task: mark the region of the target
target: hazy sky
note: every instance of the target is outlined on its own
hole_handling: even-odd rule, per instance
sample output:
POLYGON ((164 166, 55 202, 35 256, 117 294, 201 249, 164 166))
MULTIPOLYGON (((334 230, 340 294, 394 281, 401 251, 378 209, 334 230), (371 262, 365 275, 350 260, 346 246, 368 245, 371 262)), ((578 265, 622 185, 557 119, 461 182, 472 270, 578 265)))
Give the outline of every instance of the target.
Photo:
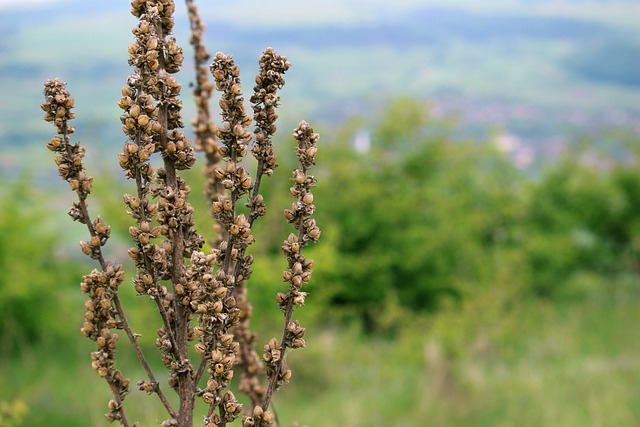
POLYGON ((0 8, 3 7, 19 5, 34 5, 46 3, 52 3, 59 2, 62 0, 0 0, 0 8))
MULTIPOLYGON (((294 1, 278 0, 267 2, 263 0, 247 0, 239 2, 253 5, 251 6, 263 5, 273 7, 273 5, 286 4, 290 10, 292 5, 296 5, 298 10, 302 13, 306 13, 324 10, 356 10, 367 6, 397 8, 403 9, 407 7, 432 4, 463 4, 471 6, 476 4, 474 0, 397 0, 390 2, 387 0, 309 0, 302 3, 298 1, 294 1)), ((69 0, 0 0, 0 8, 7 7, 24 7, 35 6, 40 4, 63 3, 69 0)), ((215 2, 217 7, 223 8, 234 5, 232 3, 238 4, 237 0, 231 1, 228 0, 215 2)), ((508 3, 516 3, 522 0, 497 0, 504 5, 508 3)), ((488 5, 496 3, 496 0, 486 0, 480 4, 488 5)), ((202 1, 198 4, 202 7, 209 7, 208 2, 202 1)), ((124 3, 128 4, 130 0, 120 0, 124 3)))
POLYGON ((53 3, 59 3, 65 0, 0 0, 0 9, 8 7, 15 7, 19 6, 21 7, 26 7, 37 6, 38 4, 53 3))
MULTIPOLYGON (((276 24, 280 22, 314 23, 323 22, 344 23, 361 22, 371 20, 378 20, 380 16, 390 17, 401 14, 414 7, 432 4, 473 4, 474 0, 395 0, 391 2, 387 0, 307 0, 303 2, 296 0, 219 0, 214 2, 202 0, 196 2, 202 13, 215 13, 218 20, 232 23, 245 24, 276 24), (237 13, 239 4, 245 13, 237 13)), ((0 8, 27 9, 40 5, 63 4, 73 0, 0 0, 0 8)), ((131 0, 119 0, 112 3, 115 8, 118 2, 127 7, 131 0)), ((501 0, 502 2, 519 1, 521 0, 501 0)), ((483 0, 488 4, 496 0, 483 0)), ((88 1, 107 1, 105 0, 84 0, 88 1)))

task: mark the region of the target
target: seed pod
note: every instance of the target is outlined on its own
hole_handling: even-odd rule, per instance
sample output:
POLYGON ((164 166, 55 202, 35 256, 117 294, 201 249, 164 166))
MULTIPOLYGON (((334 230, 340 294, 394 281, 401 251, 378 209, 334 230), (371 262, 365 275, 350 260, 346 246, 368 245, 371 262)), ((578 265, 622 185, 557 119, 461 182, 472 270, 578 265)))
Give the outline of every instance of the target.
POLYGON ((207 404, 211 405, 212 404, 215 402, 215 394, 214 394, 210 392, 205 392, 202 396, 203 401, 207 404))
POLYGON ((233 342, 233 338, 234 338, 232 334, 224 334, 220 339, 221 344, 228 346, 233 342))
POLYGON ((55 151, 62 143, 63 142, 61 137, 57 136, 54 136, 47 145, 47 148, 52 151, 55 151))
POLYGON ((139 116, 137 121, 140 126, 144 126, 148 124, 150 119, 146 114, 143 114, 139 116))
POLYGON ((262 418, 264 412, 262 408, 259 406, 255 406, 253 410, 253 413, 254 417, 258 418, 262 418))
POLYGON ((151 50, 155 50, 158 46, 158 40, 156 37, 152 37, 148 39, 146 45, 147 49, 151 50))
POLYGON ((276 297, 278 305, 281 306, 285 304, 287 300, 287 295, 283 293, 278 293, 276 297))
POLYGON ((269 342, 270 343, 268 345, 271 350, 275 349, 279 346, 278 345, 276 338, 272 338, 269 342))
POLYGON ((292 376, 292 371, 289 369, 288 369, 282 373, 281 376, 281 380, 285 382, 289 382, 292 376))
POLYGON ((307 178, 304 172, 303 173, 300 169, 296 169, 293 174, 294 175, 293 177, 296 184, 303 184, 306 180, 307 178))
POLYGON ((213 70, 212 74, 216 81, 221 81, 225 79, 225 74, 222 70, 218 69, 214 70, 213 70))
POLYGON ((81 249, 84 254, 87 255, 91 255, 93 251, 90 242, 85 241, 81 241, 80 244, 81 249))
POLYGON ((262 415, 262 419, 264 422, 268 424, 273 422, 273 415, 271 412, 267 411, 265 411, 262 415))
POLYGON ((206 351, 206 345, 202 343, 197 343, 195 346, 195 350, 199 355, 203 355, 206 351))
POLYGON ((309 205, 313 203, 314 197, 313 199, 313 195, 310 191, 303 196, 302 202, 307 205, 309 205))

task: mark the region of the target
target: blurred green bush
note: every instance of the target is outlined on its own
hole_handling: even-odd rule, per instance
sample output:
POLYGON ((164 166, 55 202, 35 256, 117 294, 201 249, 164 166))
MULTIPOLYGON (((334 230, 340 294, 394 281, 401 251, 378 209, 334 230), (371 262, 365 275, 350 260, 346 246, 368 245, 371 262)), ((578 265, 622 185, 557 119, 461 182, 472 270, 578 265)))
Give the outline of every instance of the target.
MULTIPOLYGON (((12 353, 24 346, 33 344, 45 337, 53 339, 77 331, 69 325, 68 315, 77 309, 73 303, 70 289, 76 289, 84 267, 84 262, 66 254, 55 253, 63 239, 65 227, 56 227, 55 216, 50 214, 56 199, 35 188, 29 176, 24 176, 10 186, 5 185, 0 193, 0 288, 0 354, 12 353)), ((81 321, 81 315, 76 318, 81 321)))
POLYGON ((324 141, 318 162, 321 168, 318 192, 318 217, 328 235, 318 248, 329 259, 318 264, 315 283, 324 305, 358 317, 369 332, 397 324, 398 319, 385 317, 393 305, 399 305, 398 317, 405 316, 404 310, 426 313, 476 295, 479 289, 490 289, 506 275, 512 277, 511 290, 519 299, 531 296, 557 299, 580 294, 577 283, 583 273, 599 275, 605 278, 637 271, 640 237, 640 162, 633 148, 638 142, 638 135, 618 141, 617 150, 598 151, 595 144, 577 144, 545 169, 534 173, 518 169, 510 158, 489 141, 482 142, 463 140, 457 137, 455 123, 431 114, 427 105, 408 99, 398 99, 374 123, 369 151, 357 150, 349 141, 366 120, 355 121, 340 132, 334 140, 324 141))

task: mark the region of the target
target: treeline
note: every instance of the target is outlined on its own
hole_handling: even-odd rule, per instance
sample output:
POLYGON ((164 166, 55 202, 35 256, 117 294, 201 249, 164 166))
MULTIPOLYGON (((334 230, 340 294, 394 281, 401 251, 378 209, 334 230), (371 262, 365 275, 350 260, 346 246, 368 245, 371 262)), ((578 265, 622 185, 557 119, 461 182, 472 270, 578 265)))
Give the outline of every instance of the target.
POLYGON ((640 157, 637 148, 638 136, 621 133, 607 136, 607 150, 597 150, 595 142, 577 143, 562 156, 534 175, 518 169, 509 157, 490 142, 455 140, 455 125, 446 120, 432 118, 427 106, 408 100, 398 100, 377 121, 371 136, 371 149, 365 153, 358 152, 348 143, 360 124, 356 122, 323 146, 319 158, 318 217, 325 233, 319 248, 311 301, 348 317, 356 316, 369 332, 387 328, 385 313, 400 308, 401 314, 435 311, 444 305, 459 304, 496 285, 505 288, 515 303, 534 298, 566 301, 587 296, 592 286, 607 287, 614 293, 617 281, 638 273, 640 249, 640 157))
MULTIPOLYGON (((354 120, 337 132, 323 131, 317 163, 318 186, 316 193, 318 221, 324 230, 322 240, 308 255, 316 260, 307 311, 320 323, 330 319, 356 319, 368 332, 385 331, 397 324, 397 316, 438 311, 442 306, 452 307, 497 286, 506 289, 512 303, 535 298, 563 301, 586 296, 592 286, 615 288, 617 281, 638 273, 640 248, 640 154, 637 135, 614 135, 617 157, 594 149, 594 144, 577 144, 575 148, 534 176, 518 169, 510 159, 490 142, 456 141, 454 123, 431 116, 428 106, 409 100, 398 100, 375 121, 354 120), (369 151, 356 151, 350 143, 357 130, 373 124, 369 151)), ((0 333, 5 350, 42 339, 44 335, 69 334, 68 317, 75 313, 79 323, 83 314, 77 287, 81 276, 92 268, 60 249, 74 246, 69 240, 67 219, 46 208, 56 201, 24 179, 1 193, 0 235, 0 333)), ((273 290, 282 286, 281 277, 284 261, 278 244, 289 234, 280 213, 290 204, 284 190, 292 185, 286 172, 292 159, 279 156, 280 169, 266 182, 268 214, 255 228, 256 244, 249 249, 263 253, 256 262, 250 292, 255 292, 256 310, 273 311, 273 290)), ((120 202, 127 183, 96 182, 96 200, 116 233, 120 230, 122 247, 111 249, 126 262, 128 219, 120 202)), ((196 219, 200 231, 208 235, 211 229, 206 206, 197 206, 201 189, 194 187, 191 198, 201 216, 196 219)))

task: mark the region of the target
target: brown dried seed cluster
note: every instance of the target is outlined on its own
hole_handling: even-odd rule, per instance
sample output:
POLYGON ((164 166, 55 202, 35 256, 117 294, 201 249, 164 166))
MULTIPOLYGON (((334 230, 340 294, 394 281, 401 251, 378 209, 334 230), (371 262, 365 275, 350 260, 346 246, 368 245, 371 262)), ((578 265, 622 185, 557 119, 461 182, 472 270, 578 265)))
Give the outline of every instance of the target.
MULTIPOLYGON (((217 127, 212 120, 209 103, 213 93, 214 85, 210 80, 209 63, 210 55, 203 43, 205 26, 200 17, 198 9, 193 0, 186 0, 191 31, 190 44, 192 45, 194 54, 195 82, 193 89, 194 100, 196 107, 196 117, 191 121, 194 131, 195 150, 204 152, 206 160, 203 173, 206 178, 205 195, 212 205, 225 191, 218 179, 214 176, 214 172, 219 166, 221 159, 219 152, 219 141, 217 135, 217 127)), ((215 234, 214 240, 210 242, 212 247, 217 247, 222 239, 223 231, 219 223, 214 222, 213 227, 215 234)))
POLYGON ((276 110, 281 99, 276 93, 285 85, 284 74, 291 66, 286 57, 278 55, 273 48, 267 48, 261 56, 259 61, 260 71, 256 78, 256 84, 250 100, 253 106, 254 118, 256 125, 254 130, 255 142, 252 152, 261 165, 263 173, 271 175, 276 166, 276 162, 271 138, 275 134, 276 128, 275 122, 278 117, 276 110))
POLYGON ((293 137, 298 141, 298 145, 296 149, 296 153, 302 167, 305 172, 315 164, 315 156, 317 152, 317 148, 316 143, 319 139, 319 135, 313 131, 313 130, 306 121, 302 121, 294 131, 293 137))
POLYGON ((314 163, 317 148, 316 143, 319 137, 307 123, 303 121, 294 132, 294 136, 298 142, 298 146, 296 152, 302 169, 296 169, 293 173, 294 186, 290 188, 290 192, 296 199, 290 209, 286 209, 284 213, 287 220, 295 226, 298 231, 300 242, 293 242, 291 236, 283 246, 284 253, 288 256, 300 245, 304 245, 310 240, 316 242, 320 236, 320 230, 312 216, 315 210, 314 199, 311 189, 315 187, 316 183, 316 179, 312 176, 308 175, 307 172, 314 163))
MULTIPOLYGON (((221 269, 213 276, 213 268, 216 263, 216 254, 205 255, 201 252, 193 252, 191 259, 191 264, 186 274, 187 280, 185 291, 181 300, 182 305, 189 307, 197 316, 198 324, 194 329, 194 335, 200 339, 195 348, 196 352, 202 356, 208 363, 208 372, 210 376, 207 382, 207 386, 201 396, 204 402, 213 407, 218 407, 222 404, 225 412, 223 417, 227 421, 231 421, 237 417, 241 411, 241 406, 232 396, 224 393, 234 375, 234 367, 239 348, 238 343, 234 342, 233 335, 226 333, 238 320, 239 312, 235 305, 235 299, 231 296, 234 280, 232 276, 227 276, 221 269)), ((211 416, 208 425, 219 425, 220 417, 216 414, 211 416)))
POLYGON ((117 294, 118 288, 124 279, 124 272, 121 265, 115 265, 104 260, 102 249, 111 234, 111 229, 100 216, 92 221, 87 208, 86 199, 91 191, 92 178, 84 172, 83 158, 85 151, 78 143, 71 145, 69 135, 75 131, 68 123, 74 116, 71 110, 73 106, 73 98, 66 89, 66 84, 58 80, 47 80, 44 88, 45 102, 41 107, 45 112, 45 120, 55 124, 58 134, 49 141, 47 147, 58 154, 55 159, 61 177, 69 182, 70 187, 79 197, 68 212, 72 218, 86 225, 90 235, 90 240, 79 242, 83 253, 99 261, 102 271, 96 269, 84 276, 80 287, 89 297, 85 304, 84 322, 81 330, 82 334, 96 342, 98 350, 91 353, 92 366, 100 376, 106 379, 110 386, 115 400, 109 401, 109 411, 105 415, 106 419, 111 422, 118 420, 127 423, 121 403, 129 392, 129 379, 122 376, 121 372, 115 369, 115 350, 118 336, 110 330, 115 328, 124 329, 124 324, 119 309, 117 294))
MULTIPOLYGON (((100 260, 102 256, 101 247, 105 245, 110 235, 111 230, 109 226, 106 225, 99 215, 92 224, 90 230, 92 233, 90 240, 80 242, 80 247, 83 253, 93 259, 100 260)), ((81 216, 82 222, 86 222, 83 216, 81 216)), ((74 207, 79 204, 75 203, 74 207)))
POLYGON ((131 14, 143 21, 145 16, 152 15, 157 15, 158 19, 156 23, 158 24, 158 31, 165 35, 171 34, 174 24, 173 15, 175 11, 175 5, 173 0, 132 0, 131 5, 131 14))
MULTIPOLYGON (((40 105, 45 113, 44 119, 55 124, 58 134, 51 139, 47 145, 48 149, 56 153, 55 161, 57 165, 60 176, 69 183, 71 189, 79 194, 79 198, 84 198, 91 192, 93 178, 85 173, 83 163, 85 148, 76 143, 72 145, 70 141, 70 135, 76 131, 68 122, 75 117, 72 111, 74 104, 74 99, 66 89, 66 83, 56 79, 46 81, 44 88, 45 103, 40 105)), ((75 209, 70 215, 76 220, 85 220, 75 209)))
MULTIPOLYGON (((261 408, 264 412, 269 406, 273 393, 292 378, 292 372, 287 367, 284 361, 286 349, 305 347, 305 328, 301 327, 298 321, 291 318, 296 307, 304 304, 307 293, 302 291, 302 287, 309 282, 314 261, 306 259, 302 252, 302 248, 311 241, 317 241, 320 236, 320 231, 312 217, 315 207, 311 190, 317 182, 313 176, 308 175, 308 170, 314 163, 314 157, 317 151, 315 144, 319 137, 307 123, 303 121, 294 131, 294 136, 298 142, 296 151, 301 167, 293 172, 294 185, 291 189, 291 193, 296 199, 291 209, 285 210, 285 217, 297 229, 297 234, 291 233, 282 246, 283 252, 287 259, 289 268, 283 272, 283 279, 289 283, 289 289, 287 293, 277 293, 277 302, 284 314, 285 319, 283 335, 280 343, 273 337, 263 349, 263 359, 265 363, 269 384, 265 399, 262 404, 261 408)), ((254 423, 258 426, 271 425, 266 422, 254 423)))
POLYGON ((191 29, 191 33, 190 42, 194 50, 194 58, 196 73, 196 82, 193 91, 197 114, 192 123, 194 127, 195 136, 195 149, 199 151, 204 151, 207 157, 209 163, 214 164, 219 161, 219 156, 217 152, 218 144, 216 135, 217 129, 211 118, 209 104, 213 91, 214 87, 213 83, 209 80, 209 69, 205 64, 210 59, 210 55, 203 44, 205 25, 200 18, 197 7, 192 0, 186 0, 191 29))
POLYGON ((128 79, 128 85, 122 88, 122 96, 119 105, 125 112, 120 117, 123 127, 123 131, 129 139, 124 146, 123 152, 119 154, 119 162, 121 167, 126 173, 127 177, 134 179, 139 173, 146 183, 153 179, 153 168, 147 163, 151 156, 156 150, 156 141, 162 130, 162 126, 158 120, 158 109, 154 104, 153 97, 142 92, 140 88, 140 79, 134 75, 128 79))
POLYGON ((195 230, 194 209, 188 201, 188 196, 191 189, 182 178, 176 176, 177 187, 175 188, 169 185, 165 169, 161 168, 157 172, 156 185, 150 186, 150 194, 157 199, 157 204, 156 220, 160 225, 162 230, 167 230, 168 237, 174 237, 178 227, 182 233, 183 253, 178 255, 186 257, 190 257, 192 252, 200 250, 205 240, 195 230))
MULTIPOLYGON (((320 138, 307 123, 303 121, 294 132, 294 136, 298 142, 297 153, 302 169, 296 169, 293 173, 294 186, 290 190, 296 200, 290 209, 285 210, 285 217, 298 231, 297 235, 292 233, 284 242, 282 246, 283 253, 287 258, 289 269, 283 272, 283 279, 291 284, 288 295, 278 294, 277 300, 281 309, 288 313, 289 308, 304 304, 306 293, 301 291, 301 287, 310 281, 313 264, 313 260, 306 260, 300 249, 310 241, 316 242, 320 236, 320 230, 312 216, 315 210, 313 194, 310 190, 316 186, 316 179, 312 176, 307 174, 308 170, 314 163, 314 157, 317 151, 315 143, 320 138)), ((292 328, 291 323, 287 323, 284 345, 294 348, 305 345, 302 337, 305 331, 297 326, 292 328)))
MULTIPOLYGON (((56 79, 50 79, 45 82, 44 89, 45 103, 41 104, 41 107, 45 113, 44 121, 53 122, 57 128, 57 132, 62 135, 68 135, 74 132, 74 128, 69 126, 68 121, 76 117, 71 110, 74 105, 74 99, 66 89, 66 83, 56 79)), ((51 141, 49 148, 53 151, 58 148, 61 142, 57 142, 51 141)))
POLYGON ((255 406, 251 415, 243 417, 243 427, 252 427, 256 426, 269 427, 274 425, 274 416, 272 412, 264 410, 261 406, 255 406))
MULTIPOLYGON (((121 371, 114 369, 109 381, 116 393, 115 398, 117 400, 111 399, 108 403, 109 413, 108 411, 105 415, 106 420, 111 423, 115 421, 123 421, 123 412, 122 403, 125 397, 130 391, 130 379, 122 376, 121 371)), ((92 366, 95 363, 99 365, 102 357, 101 351, 91 353, 92 366)), ((113 334, 109 336, 105 333, 105 340, 107 340, 115 342, 117 335, 113 334)), ((133 427, 137 426, 136 422, 133 427)))
POLYGON ((106 271, 99 271, 95 269, 89 274, 84 276, 81 285, 81 291, 86 294, 91 298, 85 304, 86 311, 85 316, 85 322, 80 331, 86 336, 98 342, 99 346, 103 347, 98 339, 104 329, 117 328, 119 324, 117 312, 113 305, 113 300, 119 286, 124 279, 124 272, 121 265, 108 265, 106 271))
POLYGON ((232 57, 218 51, 210 68, 216 82, 216 89, 223 93, 220 101, 221 113, 223 120, 223 127, 218 129, 218 135, 225 147, 220 147, 220 153, 223 158, 230 158, 234 162, 245 156, 247 152, 247 147, 252 135, 245 128, 250 125, 252 120, 246 113, 240 77, 240 69, 234 62, 232 57))
POLYGON ((216 81, 216 88, 222 92, 220 103, 224 126, 218 129, 219 136, 223 144, 219 151, 226 164, 225 168, 217 168, 213 171, 215 177, 227 191, 227 195, 221 195, 213 205, 213 213, 216 220, 221 224, 226 238, 220 244, 218 259, 225 271, 231 271, 229 266, 237 262, 237 256, 242 256, 244 249, 253 242, 250 223, 244 215, 235 215, 237 200, 252 188, 252 180, 245 168, 239 163, 246 154, 252 134, 245 129, 251 122, 251 117, 247 116, 243 101, 241 82, 239 76, 239 69, 231 57, 218 52, 210 68, 216 81))
MULTIPOLYGON (((121 116, 124 131, 130 138, 120 158, 121 166, 126 170, 131 170, 143 162, 155 151, 160 151, 165 159, 172 161, 178 170, 190 168, 195 161, 194 151, 184 133, 176 129, 183 127, 181 116, 182 102, 178 97, 182 87, 172 75, 180 69, 183 59, 182 49, 177 45, 175 38, 166 38, 173 25, 173 1, 149 1, 147 2, 133 2, 133 14, 141 19, 138 25, 133 31, 136 41, 129 46, 129 64, 135 66, 136 71, 128 80, 128 86, 123 88, 123 97, 118 105, 126 112, 121 116), (142 148, 141 156, 135 155, 142 148)), ((133 173, 127 173, 132 178, 133 173)))
POLYGON ((227 391, 222 397, 218 406, 220 410, 221 414, 216 413, 212 413, 206 417, 205 416, 204 423, 205 427, 217 427, 234 421, 239 416, 242 411, 242 404, 239 404, 235 396, 231 391, 227 391))
POLYGON ((92 366, 99 376, 105 378, 109 383, 118 401, 110 401, 109 410, 104 416, 111 422, 122 419, 121 403, 130 391, 129 385, 130 380, 124 377, 120 371, 115 368, 115 354, 118 335, 111 332, 111 329, 123 327, 117 309, 114 304, 118 288, 124 279, 124 272, 121 265, 108 265, 105 271, 94 270, 89 274, 84 276, 81 285, 81 290, 91 298, 85 302, 85 320, 81 330, 83 334, 97 343, 98 350, 91 353, 92 366))

